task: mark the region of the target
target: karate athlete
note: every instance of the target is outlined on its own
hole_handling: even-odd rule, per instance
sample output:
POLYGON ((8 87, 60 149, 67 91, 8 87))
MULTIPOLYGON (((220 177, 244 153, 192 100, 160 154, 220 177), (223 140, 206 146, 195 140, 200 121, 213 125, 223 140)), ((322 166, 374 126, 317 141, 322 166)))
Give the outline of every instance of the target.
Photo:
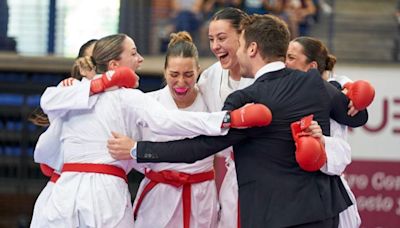
MULTIPOLYGON (((132 207, 127 182, 126 174, 132 167, 132 161, 116 161, 107 153, 106 142, 112 131, 119 132, 130 137, 140 137, 139 128, 147 127, 157 134, 181 136, 194 136, 198 134, 219 135, 225 133, 220 128, 226 117, 231 117, 231 126, 241 127, 248 126, 249 114, 260 112, 260 105, 248 106, 241 110, 234 110, 227 116, 225 112, 211 113, 199 113, 176 111, 169 111, 151 97, 144 94, 140 90, 124 89, 120 89, 89 97, 84 109, 80 108, 68 111, 57 106, 47 110, 50 119, 55 116, 60 116, 63 120, 60 139, 64 163, 61 176, 58 181, 45 208, 46 214, 42 224, 48 227, 129 227, 133 225, 132 207)), ((104 91, 115 86, 124 87, 138 87, 138 77, 132 70, 133 66, 129 68, 121 66, 139 65, 143 59, 137 52, 136 47, 132 39, 122 34, 102 38, 97 42, 93 51, 93 57, 97 73, 113 70, 113 72, 104 73, 91 81, 87 87, 94 94, 104 91)), ((261 124, 252 118, 254 126, 261 124)))
MULTIPOLYGON (((217 193, 214 178, 213 161, 215 156, 210 156, 192 164, 182 163, 157 163, 140 164, 145 166, 144 173, 145 177, 141 183, 134 203, 135 227, 140 228, 152 227, 175 228, 187 228, 216 227, 218 210, 217 193)), ((199 92, 196 83, 199 73, 198 51, 192 40, 191 36, 186 32, 172 33, 166 54, 164 75, 167 85, 162 89, 147 94, 156 99, 168 109, 195 112, 208 112, 207 107, 202 96, 199 92)), ((143 137, 153 141, 168 141, 180 138, 154 134, 148 128, 144 128, 143 137)), ((110 140, 112 146, 113 139, 110 140)))
MULTIPOLYGON (((63 162, 62 154, 61 153, 59 140, 54 140, 54 135, 60 133, 61 121, 62 120, 58 119, 53 120, 51 125, 46 115, 41 111, 36 111, 31 115, 30 119, 33 123, 39 126, 48 127, 45 132, 41 134, 35 147, 34 154, 34 158, 35 162, 40 163, 40 168, 43 174, 50 178, 48 182, 37 198, 34 207, 30 227, 40 227, 39 225, 44 212, 43 208, 50 196, 54 185, 59 177, 63 162), (51 151, 52 157, 47 155, 51 151)), ((93 39, 83 44, 79 50, 78 58, 92 55, 94 45, 97 40, 93 39)), ((77 70, 75 63, 71 71, 71 78, 82 79, 82 77, 92 78, 95 75, 90 70, 86 71, 81 71, 77 70)), ((57 86, 66 86, 65 81, 63 81, 57 86)))
MULTIPOLYGON (((330 118, 330 127, 331 137, 321 137, 325 142, 325 146, 327 154, 327 164, 320 170, 329 175, 340 175, 344 186, 353 204, 344 211, 339 214, 339 228, 358 228, 361 224, 361 220, 357 208, 356 199, 349 186, 342 174, 351 161, 351 148, 347 141, 347 126, 339 124, 334 120, 330 118)), ((340 89, 346 85, 349 89, 349 83, 354 84, 350 79, 344 76, 339 76, 330 77, 327 75, 331 74, 336 61, 335 56, 331 55, 324 44, 320 41, 314 38, 308 37, 298 37, 291 41, 288 48, 286 60, 287 67, 304 71, 314 68, 318 69, 324 79, 328 80, 338 85, 340 89)), ((361 93, 350 103, 349 115, 355 115, 358 111, 352 103, 357 103, 369 104, 374 94, 373 89, 367 88, 369 92, 365 93, 361 93)), ((320 129, 316 126, 312 132, 321 133, 320 129)), ((353 90, 358 89, 354 87, 353 90)))
MULTIPOLYGON (((234 91, 245 87, 253 83, 254 79, 248 78, 242 78, 240 74, 240 66, 237 60, 236 51, 237 52, 240 33, 239 29, 241 20, 246 17, 246 13, 237 8, 227 7, 215 13, 212 18, 209 27, 209 33, 210 49, 219 61, 215 63, 204 71, 201 75, 198 83, 200 91, 207 105, 209 111, 218 111, 222 109, 224 102, 228 95, 234 91)), ((238 215, 238 187, 234 160, 233 155, 233 148, 230 147, 217 154, 215 159, 216 163, 215 169, 216 169, 217 186, 219 187, 219 200, 220 206, 218 227, 223 228, 233 228, 238 227, 239 216, 238 215)))

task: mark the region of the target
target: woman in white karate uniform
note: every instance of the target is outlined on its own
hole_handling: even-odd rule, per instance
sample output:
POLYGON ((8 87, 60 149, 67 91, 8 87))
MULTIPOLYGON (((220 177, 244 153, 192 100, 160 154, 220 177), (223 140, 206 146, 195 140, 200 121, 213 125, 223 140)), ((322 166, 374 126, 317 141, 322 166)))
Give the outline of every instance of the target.
POLYGON ((48 127, 48 128, 45 132, 41 134, 36 145, 34 153, 34 158, 35 162, 40 163, 40 167, 44 175, 50 178, 45 187, 43 188, 35 202, 30 227, 33 228, 40 227, 40 222, 45 213, 44 208, 52 192, 53 188, 59 177, 59 171, 61 171, 62 163, 62 156, 60 152, 60 145, 59 141, 55 140, 54 135, 59 132, 60 122, 54 121, 52 125, 48 127), (57 151, 54 156, 48 157, 44 156, 47 152, 47 150, 57 151))
MULTIPOLYGON (((321 168, 321 171, 329 175, 340 175, 344 186, 353 203, 354 204, 339 214, 339 228, 356 228, 360 227, 361 221, 357 208, 357 203, 355 197, 346 181, 342 175, 346 167, 351 161, 351 150, 350 146, 347 142, 347 126, 341 125, 331 119, 330 122, 331 137, 323 137, 325 142, 325 147, 327 155, 327 164, 321 168)), ((286 61, 287 67, 304 71, 307 71, 312 68, 317 68, 320 72, 324 79, 331 81, 335 81, 339 83, 342 88, 345 83, 352 81, 350 79, 344 76, 336 77, 329 77, 336 62, 336 58, 328 53, 328 51, 321 41, 310 37, 298 37, 291 41, 287 52, 286 61)), ((358 112, 352 105, 350 105, 349 114, 354 115, 358 112)), ((320 133, 320 129, 316 131, 320 133)))
MULTIPOLYGON (((224 8, 214 14, 209 25, 209 33, 210 49, 219 61, 215 63, 204 71, 201 75, 198 83, 200 91, 207 105, 209 111, 218 111, 222 109, 225 100, 229 94, 239 89, 244 88, 253 83, 254 79, 248 78, 243 78, 240 74, 240 67, 236 56, 236 52, 238 48, 240 32, 239 31, 240 22, 247 14, 236 8, 224 8)), ((239 227, 238 223, 239 219, 238 208, 238 188, 235 165, 233 155, 233 148, 230 147, 216 154, 215 164, 217 183, 219 190, 219 200, 220 206, 218 227, 223 228, 234 228, 239 227)))
MULTIPOLYGON (((60 151, 60 144, 59 140, 54 141, 54 135, 60 133, 61 121, 60 119, 53 120, 51 125, 46 115, 40 110, 38 110, 33 113, 30 119, 34 124, 39 126, 48 127, 45 132, 41 134, 35 147, 34 154, 34 158, 35 162, 40 163, 40 166, 43 173, 47 172, 47 175, 50 179, 36 200, 33 211, 30 227, 39 227, 39 222, 44 213, 43 208, 50 196, 53 187, 60 175, 59 174, 61 170, 63 162, 63 157, 60 151), (52 151, 52 156, 48 156, 48 151, 52 151), (43 169, 47 169, 48 170, 43 172, 43 169)), ((79 51, 78 58, 92 55, 94 45, 97 40, 93 39, 82 45, 79 51)), ((71 78, 82 79, 82 77, 86 77, 90 78, 94 76, 95 72, 77 70, 75 63, 71 71, 71 78)), ((62 82, 57 86, 65 86, 62 82)))
MULTIPOLYGON (((54 187, 51 195, 44 209, 46 213, 39 226, 44 227, 133 227, 133 214, 130 195, 127 184, 126 175, 133 166, 133 161, 117 161, 110 156, 107 150, 106 143, 112 131, 120 132, 134 138, 141 138, 139 129, 144 126, 159 134, 182 136, 193 136, 198 134, 219 135, 223 132, 220 127, 226 112, 221 112, 212 114, 174 111, 169 111, 160 105, 157 101, 138 90, 126 89, 120 89, 92 96, 84 101, 82 106, 69 111, 63 106, 54 106, 46 110, 42 105, 50 120, 57 118, 62 118, 61 137, 54 140, 60 140, 64 163, 61 176, 54 187)), ((132 69, 136 69, 144 59, 137 52, 135 44, 132 39, 122 33, 102 38, 97 42, 93 52, 97 73, 115 69, 121 66, 128 66, 132 69)), ((88 97, 90 84, 81 82, 79 89, 85 91, 88 97)), ((73 100, 71 104, 78 104, 73 100)), ((55 101, 50 99, 50 103, 55 101)))
MULTIPOLYGON (((215 186, 213 165, 214 155, 191 164, 181 163, 154 163, 140 164, 145 166, 144 172, 145 176, 140 185, 134 204, 135 228, 157 227, 170 228, 191 228, 216 227, 218 207, 216 186, 215 186)), ((203 98, 199 92, 196 83, 200 69, 198 58, 198 52, 188 32, 171 33, 171 39, 166 54, 164 69, 164 76, 167 85, 161 89, 148 94, 157 100, 170 110, 181 110, 193 112, 204 112, 208 110, 203 98)), ((171 137, 155 134, 144 128, 143 137, 153 141, 169 141, 179 139, 183 137, 171 137)))

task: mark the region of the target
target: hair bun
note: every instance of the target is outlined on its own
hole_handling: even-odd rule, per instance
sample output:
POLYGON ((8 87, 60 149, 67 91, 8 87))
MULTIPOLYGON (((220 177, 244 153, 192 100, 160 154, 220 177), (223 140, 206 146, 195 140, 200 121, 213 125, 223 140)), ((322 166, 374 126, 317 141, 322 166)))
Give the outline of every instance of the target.
POLYGON ((188 42, 193 43, 193 40, 191 36, 188 32, 184 31, 181 31, 177 33, 172 33, 170 36, 170 41, 168 45, 169 46, 173 45, 179 42, 188 42))

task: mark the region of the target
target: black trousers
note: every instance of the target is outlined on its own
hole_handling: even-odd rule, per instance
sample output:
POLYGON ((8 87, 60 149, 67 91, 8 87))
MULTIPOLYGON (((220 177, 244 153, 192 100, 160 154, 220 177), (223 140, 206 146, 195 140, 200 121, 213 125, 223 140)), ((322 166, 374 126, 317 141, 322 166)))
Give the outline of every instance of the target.
POLYGON ((325 220, 309 223, 293 226, 287 227, 290 228, 338 228, 339 222, 339 215, 336 216, 325 220))

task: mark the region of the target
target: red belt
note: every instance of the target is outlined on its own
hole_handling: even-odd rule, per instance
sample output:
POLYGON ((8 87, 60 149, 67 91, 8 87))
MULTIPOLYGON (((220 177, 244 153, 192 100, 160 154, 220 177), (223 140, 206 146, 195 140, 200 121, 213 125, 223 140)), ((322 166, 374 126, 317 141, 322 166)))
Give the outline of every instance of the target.
POLYGON ((50 178, 50 182, 56 183, 60 176, 61 175, 55 172, 54 171, 50 178))
POLYGON ((83 163, 65 163, 62 168, 62 172, 84 172, 95 173, 106 174, 116 176, 121 178, 125 180, 126 183, 128 183, 127 177, 125 171, 121 168, 118 167, 114 165, 103 164, 83 163))
POLYGON ((144 188, 138 200, 134 210, 134 218, 136 219, 138 211, 143 200, 147 193, 152 189, 159 183, 171 185, 175 187, 179 187, 183 186, 182 194, 183 212, 183 220, 184 228, 190 228, 191 196, 191 185, 195 183, 199 183, 207 181, 214 179, 214 170, 206 172, 194 174, 189 174, 181 172, 174 171, 168 170, 157 172, 151 170, 145 172, 145 175, 150 181, 144 188))

